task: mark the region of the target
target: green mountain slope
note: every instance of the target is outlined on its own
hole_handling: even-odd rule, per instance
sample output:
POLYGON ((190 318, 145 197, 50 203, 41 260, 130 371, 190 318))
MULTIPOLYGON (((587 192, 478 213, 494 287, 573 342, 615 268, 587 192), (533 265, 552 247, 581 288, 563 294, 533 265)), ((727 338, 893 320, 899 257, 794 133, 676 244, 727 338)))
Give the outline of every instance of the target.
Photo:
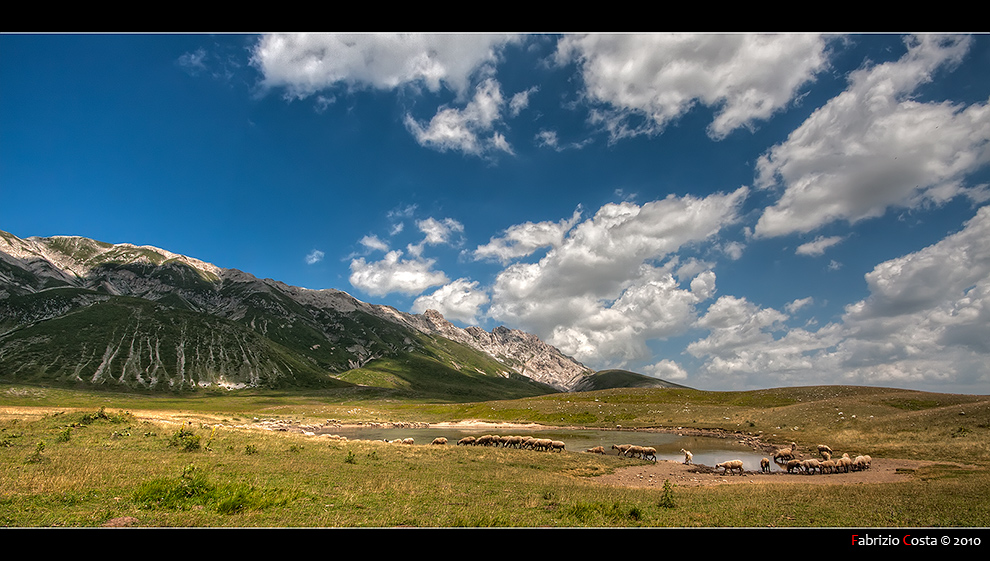
POLYGON ((199 387, 335 388, 368 385, 410 393, 492 399, 541 395, 558 390, 518 373, 509 363, 465 344, 414 327, 418 318, 358 301, 338 290, 308 291, 234 270, 227 270, 155 248, 105 244, 82 238, 64 237, 22 240, 0 231, 0 381, 76 384, 144 389, 189 389, 199 387))
POLYGON ((618 369, 611 369, 597 372, 587 377, 576 387, 574 391, 591 391, 618 388, 671 388, 690 389, 685 386, 629 371, 618 369))

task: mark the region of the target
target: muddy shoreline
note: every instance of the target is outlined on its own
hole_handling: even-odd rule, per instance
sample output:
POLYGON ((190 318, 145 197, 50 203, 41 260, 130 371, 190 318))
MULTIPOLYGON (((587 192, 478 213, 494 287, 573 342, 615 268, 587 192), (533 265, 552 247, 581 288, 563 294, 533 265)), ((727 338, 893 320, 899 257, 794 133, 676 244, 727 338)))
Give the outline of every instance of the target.
POLYGON ((482 431, 489 430, 509 430, 523 432, 530 430, 587 430, 610 431, 626 433, 647 432, 711 438, 732 439, 753 449, 769 454, 776 450, 779 446, 762 441, 760 436, 722 429, 711 429, 676 427, 592 427, 573 425, 544 425, 536 423, 517 423, 470 420, 434 423, 420 422, 341 422, 330 419, 324 423, 316 425, 305 425, 292 421, 279 420, 263 421, 253 424, 257 428, 309 433, 324 432, 335 428, 344 429, 360 429, 365 428, 388 429, 418 428, 422 429, 437 428, 465 429, 482 431))

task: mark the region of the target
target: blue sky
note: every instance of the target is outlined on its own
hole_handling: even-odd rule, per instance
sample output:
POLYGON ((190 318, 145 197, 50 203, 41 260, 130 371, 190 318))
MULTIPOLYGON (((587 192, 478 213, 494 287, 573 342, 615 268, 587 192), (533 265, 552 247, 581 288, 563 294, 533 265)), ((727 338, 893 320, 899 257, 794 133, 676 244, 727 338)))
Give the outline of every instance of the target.
POLYGON ((622 367, 702 389, 723 390, 818 384, 857 384, 990 394, 990 36, 821 35, 356 35, 32 35, 0 34, 0 228, 21 237, 71 235, 157 247, 301 287, 342 289, 363 300, 417 313, 433 308, 458 325, 507 326, 533 332, 594 369, 622 367))

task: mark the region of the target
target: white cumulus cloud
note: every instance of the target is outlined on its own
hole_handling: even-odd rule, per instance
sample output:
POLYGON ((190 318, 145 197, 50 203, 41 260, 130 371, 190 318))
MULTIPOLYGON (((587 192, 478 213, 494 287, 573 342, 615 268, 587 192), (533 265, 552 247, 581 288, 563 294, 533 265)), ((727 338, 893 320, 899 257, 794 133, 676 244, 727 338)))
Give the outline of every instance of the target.
POLYGON ((459 151, 472 155, 482 155, 492 151, 513 152, 503 135, 493 128, 501 120, 505 101, 497 81, 490 77, 479 85, 473 98, 464 108, 448 107, 441 107, 428 123, 421 123, 408 114, 405 118, 405 124, 419 144, 442 151, 451 150, 459 151))
POLYGON ((431 287, 445 284, 450 279, 441 271, 433 270, 434 260, 420 258, 402 259, 403 251, 394 250, 387 253, 381 261, 368 262, 363 258, 353 259, 350 265, 351 273, 349 280, 352 285, 373 296, 384 296, 391 293, 399 293, 407 295, 416 295, 431 287))
POLYGON ((422 313, 430 309, 438 311, 448 320, 459 321, 468 324, 476 324, 484 306, 489 303, 489 296, 484 290, 480 289, 478 281, 471 281, 461 278, 443 286, 430 294, 420 296, 413 302, 412 313, 422 313))
POLYGON ((359 34, 293 33, 264 35, 254 47, 252 62, 262 73, 264 86, 271 88, 285 88, 288 97, 304 98, 326 89, 337 87, 349 89, 394 89, 406 85, 421 85, 432 91, 447 87, 460 95, 468 91, 473 77, 483 68, 496 62, 503 46, 517 39, 513 36, 478 34, 359 34))
POLYGON ((576 63, 582 73, 586 98, 606 106, 596 115, 614 139, 645 133, 656 134, 699 103, 716 109, 716 117, 707 130, 712 139, 721 139, 740 127, 752 127, 754 122, 767 119, 793 101, 800 94, 799 89, 827 66, 826 39, 810 34, 698 34, 598 34, 565 36, 559 41, 556 59, 559 64, 576 63))
POLYGON ((492 238, 489 243, 478 247, 474 252, 475 259, 493 259, 505 264, 515 259, 527 256, 539 249, 547 247, 558 247, 563 243, 564 237, 573 227, 581 217, 581 209, 577 208, 571 218, 555 222, 546 221, 537 223, 529 222, 512 226, 507 229, 502 236, 492 238))
MULTIPOLYGON (((815 384, 824 379, 846 384, 927 386, 933 391, 951 391, 990 383, 990 338, 990 262, 990 207, 981 207, 961 231, 923 249, 879 264, 864 277, 870 292, 867 298, 848 305, 840 320, 813 331, 787 326, 788 315, 730 295, 719 298, 695 324, 709 331, 709 335, 688 345, 687 353, 704 360, 700 376, 714 378, 720 386, 743 378, 751 386, 815 384)), ((810 298, 793 301, 786 306, 791 314, 811 303, 810 298)))
MULTIPOLYGON (((681 334, 695 319, 695 305, 714 294, 715 274, 705 270, 691 279, 688 287, 681 286, 668 268, 653 263, 672 256, 683 247, 712 238, 725 226, 734 222, 747 190, 741 188, 733 193, 712 195, 704 198, 674 196, 640 205, 628 202, 604 205, 594 216, 568 228, 562 242, 555 235, 537 239, 554 241, 546 255, 535 263, 512 263, 499 272, 492 290, 491 318, 532 331, 579 360, 601 366, 616 366, 648 355, 647 340, 681 334)), ((520 234, 533 229, 520 228, 520 234)))
POLYGON ((777 236, 797 232, 808 232, 830 222, 841 220, 853 222, 882 215, 889 207, 914 207, 926 203, 938 204, 965 193, 976 199, 985 197, 984 187, 968 188, 964 185, 965 176, 990 161, 990 108, 986 103, 965 106, 944 102, 917 102, 911 97, 919 86, 931 81, 934 73, 959 62, 968 50, 970 37, 926 35, 907 39, 908 52, 899 60, 858 70, 851 75, 848 89, 815 111, 799 128, 792 132, 784 142, 771 148, 758 162, 758 187, 784 189, 779 201, 765 210, 754 229, 757 236, 777 236))

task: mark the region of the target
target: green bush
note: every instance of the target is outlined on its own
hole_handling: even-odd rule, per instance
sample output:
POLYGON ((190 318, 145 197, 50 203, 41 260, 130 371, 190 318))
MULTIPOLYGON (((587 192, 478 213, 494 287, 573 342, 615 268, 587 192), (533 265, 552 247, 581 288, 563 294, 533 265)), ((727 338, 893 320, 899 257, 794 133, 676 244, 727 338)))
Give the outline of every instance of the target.
POLYGON ((192 451, 199 450, 201 437, 188 428, 183 427, 173 433, 169 440, 169 446, 173 447, 177 447, 184 451, 192 451))
POLYGON ((675 502, 674 502, 672 486, 669 479, 665 479, 663 486, 663 493, 661 498, 659 502, 659 506, 663 508, 675 508, 675 502))

